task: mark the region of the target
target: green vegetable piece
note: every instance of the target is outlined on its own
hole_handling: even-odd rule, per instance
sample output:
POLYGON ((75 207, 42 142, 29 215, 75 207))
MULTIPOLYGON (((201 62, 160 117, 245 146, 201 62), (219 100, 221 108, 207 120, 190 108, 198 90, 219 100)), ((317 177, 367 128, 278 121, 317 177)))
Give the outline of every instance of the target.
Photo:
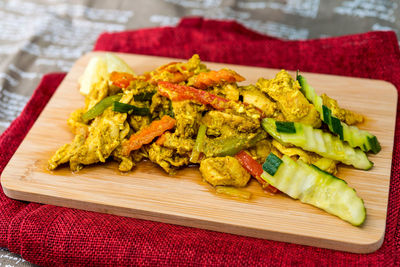
POLYGON ((167 115, 173 118, 175 118, 175 114, 173 110, 172 103, 172 101, 169 101, 169 106, 168 110, 165 111, 165 115, 167 115))
POLYGON ((206 144, 204 147, 204 153, 209 157, 216 157, 233 156, 242 150, 246 149, 253 146, 258 142, 266 137, 266 133, 262 131, 258 133, 250 136, 232 136, 222 139, 208 139, 206 144))
POLYGON ((295 199, 299 199, 301 202, 313 205, 341 218, 342 219, 356 226, 360 225, 365 221, 366 215, 366 211, 363 200, 358 197, 354 189, 348 186, 345 181, 328 173, 321 170, 317 167, 308 165, 301 160, 294 161, 289 157, 284 155, 281 160, 282 162, 274 175, 272 175, 265 171, 262 173, 261 178, 284 193, 295 199))
POLYGON ((147 108, 139 107, 132 105, 127 104, 115 101, 113 104, 113 111, 119 112, 122 113, 128 113, 132 115, 134 115, 145 116, 150 115, 150 110, 147 108))
POLYGON ((205 142, 207 126, 203 124, 200 124, 197 135, 195 143, 190 159, 191 162, 198 162, 200 155, 201 152, 203 152, 204 142, 205 142))
POLYGON ((322 105, 322 120, 333 129, 333 132, 339 135, 340 139, 343 140, 343 128, 340 120, 332 115, 332 111, 327 107, 328 106, 322 105))
POLYGON ((305 96, 315 107, 320 114, 321 119, 327 124, 330 131, 340 137, 340 139, 346 141, 352 147, 358 147, 362 150, 366 152, 371 151, 376 154, 382 149, 376 137, 372 134, 366 131, 360 129, 355 126, 350 126, 343 122, 333 115, 330 109, 324 105, 321 97, 317 95, 314 89, 309 85, 304 77, 298 74, 297 79, 301 86, 301 91, 305 96))
POLYGON ((368 142, 370 146, 373 153, 378 153, 381 149, 381 147, 378 141, 376 136, 367 136, 368 142))
POLYGON ((331 116, 331 124, 334 131, 337 135, 339 135, 340 140, 344 140, 343 131, 343 127, 340 120, 337 118, 333 116, 331 116))
POLYGON ((264 171, 268 173, 273 176, 274 176, 282 162, 282 160, 273 153, 271 152, 268 156, 262 167, 264 171))
POLYGON ((348 165, 352 165, 356 168, 366 170, 372 168, 373 164, 368 158, 366 154, 361 150, 357 148, 353 148, 346 143, 342 141, 337 137, 328 132, 325 132, 320 129, 314 129, 312 126, 295 122, 294 125, 297 133, 285 133, 277 131, 276 122, 273 118, 264 118, 261 123, 262 127, 275 139, 284 144, 291 144, 300 147, 305 150, 314 152, 326 158, 342 162, 348 165))
POLYGON ((322 120, 327 124, 331 123, 330 122, 331 115, 331 111, 327 106, 323 105, 322 106, 323 115, 322 120))
POLYGON ((105 109, 111 106, 115 101, 119 101, 121 99, 122 95, 118 94, 119 95, 115 95, 109 96, 103 99, 98 103, 82 115, 82 120, 86 122, 95 118, 103 113, 105 109))
POLYGON ((278 132, 289 133, 296 133, 296 128, 295 130, 294 123, 292 122, 287 122, 277 121, 275 122, 276 126, 278 132))
POLYGON ((113 106, 112 110, 118 112, 123 113, 127 113, 132 110, 132 106, 128 104, 121 103, 117 101, 116 100, 113 104, 113 106))
POLYGON ((148 101, 152 100, 153 95, 157 92, 156 91, 152 91, 150 92, 143 92, 136 95, 134 95, 134 100, 137 101, 148 101))

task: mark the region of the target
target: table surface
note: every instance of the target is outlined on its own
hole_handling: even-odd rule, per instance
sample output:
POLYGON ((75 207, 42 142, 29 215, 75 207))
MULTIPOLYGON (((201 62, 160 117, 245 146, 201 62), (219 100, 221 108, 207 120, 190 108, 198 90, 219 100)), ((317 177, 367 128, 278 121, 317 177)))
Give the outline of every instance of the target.
MULTIPOLYGON (((396 1, 384 0, 366 0, 361 2, 357 0, 341 1, 316 0, 286 1, 279 0, 259 1, 241 1, 215 0, 201 1, 155 0, 143 1, 140 6, 130 0, 96 1, 75 0, 71 1, 37 0, 0 0, 0 13, 3 17, 0 21, 0 93, 0 133, 4 131, 15 117, 22 111, 44 73, 69 70, 76 59, 92 49, 99 34, 104 31, 120 31, 139 28, 176 25, 183 16, 202 16, 207 18, 235 20, 249 28, 268 35, 284 39, 308 39, 359 33, 375 30, 394 30, 400 38, 400 6, 396 1)), ((29 266, 30 264, 6 250, 0 249, 0 266, 29 266)))

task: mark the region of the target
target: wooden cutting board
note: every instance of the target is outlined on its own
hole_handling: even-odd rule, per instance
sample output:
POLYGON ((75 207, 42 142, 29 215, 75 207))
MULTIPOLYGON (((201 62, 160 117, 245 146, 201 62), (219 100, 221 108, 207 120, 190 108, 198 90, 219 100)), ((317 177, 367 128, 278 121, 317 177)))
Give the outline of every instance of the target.
MULTIPOLYGON (((73 135, 69 132, 66 121, 72 111, 84 105, 84 97, 78 93, 78 80, 91 56, 101 53, 89 53, 78 60, 64 80, 22 143, 2 174, 1 181, 4 192, 11 198, 151 220, 236 234, 360 253, 373 252, 381 246, 384 238, 391 167, 397 100, 397 91, 393 85, 383 81, 306 73, 302 73, 319 94, 326 93, 337 100, 344 106, 367 116, 367 120, 361 127, 376 135, 382 146, 382 151, 378 154, 369 156, 376 165, 369 171, 363 171, 341 166, 338 176, 346 180, 364 200, 367 211, 367 218, 362 227, 355 227, 319 209, 292 199, 283 194, 268 195, 263 192, 257 182, 252 181, 247 189, 253 193, 252 200, 246 201, 216 194, 213 188, 202 180, 197 167, 183 169, 173 176, 167 175, 157 166, 149 162, 142 162, 130 173, 120 173, 115 163, 100 164, 87 167, 77 173, 72 173, 66 166, 50 173, 47 169, 47 161, 60 146, 73 140, 73 135)), ((151 70, 175 59, 127 54, 118 54, 138 73, 151 70)), ((256 82, 259 77, 272 78, 279 70, 223 64, 207 63, 209 68, 218 69, 225 67, 231 68, 248 79, 243 84, 256 82)))

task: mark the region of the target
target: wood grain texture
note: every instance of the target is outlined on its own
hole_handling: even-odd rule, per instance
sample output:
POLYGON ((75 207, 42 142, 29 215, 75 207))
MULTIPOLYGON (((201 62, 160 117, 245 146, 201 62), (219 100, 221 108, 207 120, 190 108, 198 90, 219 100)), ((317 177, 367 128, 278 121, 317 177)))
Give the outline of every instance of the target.
MULTIPOLYGON (((47 169, 47 161, 60 146, 73 140, 73 135, 69 132, 66 121, 72 111, 84 105, 84 98, 79 94, 77 82, 89 59, 97 52, 86 55, 77 61, 56 92, 22 143, 2 174, 1 183, 7 196, 18 199, 151 220, 255 237, 361 253, 367 253, 377 250, 383 242, 386 219, 397 100, 397 91, 393 85, 383 81, 307 73, 303 74, 319 94, 326 93, 340 102, 342 106, 367 115, 367 121, 360 127, 371 132, 377 136, 382 146, 382 150, 378 155, 369 155, 375 166, 369 171, 363 171, 341 166, 338 176, 346 180, 350 186, 355 188, 359 196, 364 199, 367 210, 367 218, 362 227, 355 227, 317 208, 296 201, 282 194, 271 196, 264 193, 255 181, 250 182, 249 189, 253 194, 252 200, 244 201, 216 194, 211 186, 202 181, 198 169, 194 167, 181 170, 174 176, 167 175, 157 166, 149 162, 142 162, 130 173, 120 173, 115 163, 100 164, 87 167, 77 173, 72 173, 66 166, 50 173, 47 169)), ((278 70, 222 64, 207 63, 209 68, 216 69, 227 67, 235 70, 248 79, 242 84, 253 83, 260 77, 273 78, 278 70)), ((173 61, 173 59, 129 54, 119 54, 138 73, 151 70, 160 65, 173 61)))

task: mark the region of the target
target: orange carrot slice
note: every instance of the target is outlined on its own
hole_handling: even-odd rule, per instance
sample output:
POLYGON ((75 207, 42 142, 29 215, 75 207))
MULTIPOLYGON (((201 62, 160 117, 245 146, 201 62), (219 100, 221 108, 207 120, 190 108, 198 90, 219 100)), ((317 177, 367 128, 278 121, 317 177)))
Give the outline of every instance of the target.
POLYGON ((132 135, 128 141, 122 144, 123 148, 123 154, 128 156, 130 152, 134 150, 140 149, 143 145, 151 143, 154 138, 161 135, 166 131, 171 129, 176 125, 176 120, 165 114, 161 119, 162 120, 153 121, 151 124, 132 135))

